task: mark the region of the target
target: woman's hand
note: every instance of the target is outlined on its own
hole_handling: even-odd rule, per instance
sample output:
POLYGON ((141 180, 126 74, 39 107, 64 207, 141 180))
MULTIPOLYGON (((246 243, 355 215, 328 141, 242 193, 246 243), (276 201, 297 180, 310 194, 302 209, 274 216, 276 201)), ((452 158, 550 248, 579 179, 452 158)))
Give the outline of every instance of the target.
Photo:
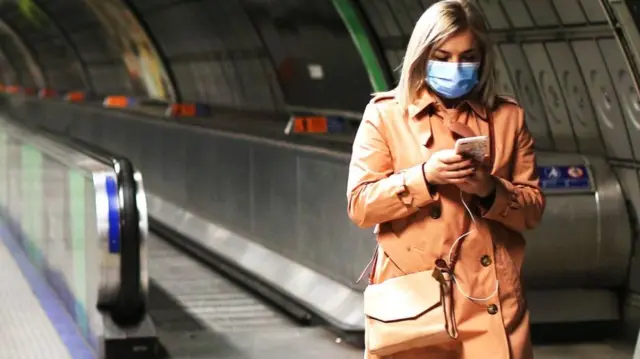
POLYGON ((492 175, 480 165, 476 163, 476 169, 473 174, 469 176, 464 178, 464 180, 456 184, 461 190, 467 193, 473 194, 483 198, 488 196, 495 191, 496 185, 492 175))
POLYGON ((464 158, 460 155, 456 154, 451 148, 433 153, 427 162, 423 166, 425 177, 428 183, 433 185, 452 184, 458 185, 467 182, 475 172, 477 167, 472 160, 464 158))

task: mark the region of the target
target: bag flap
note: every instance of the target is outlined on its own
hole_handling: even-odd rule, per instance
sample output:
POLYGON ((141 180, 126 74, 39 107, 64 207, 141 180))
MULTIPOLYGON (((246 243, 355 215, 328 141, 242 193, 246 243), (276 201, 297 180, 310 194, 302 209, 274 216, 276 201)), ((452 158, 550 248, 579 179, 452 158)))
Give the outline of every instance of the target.
POLYGON ((369 285, 365 290, 364 295, 364 314, 369 317, 385 322, 405 320, 414 318, 435 307, 440 305, 441 301, 441 290, 440 283, 433 276, 431 271, 420 272, 390 279, 378 284, 369 285))

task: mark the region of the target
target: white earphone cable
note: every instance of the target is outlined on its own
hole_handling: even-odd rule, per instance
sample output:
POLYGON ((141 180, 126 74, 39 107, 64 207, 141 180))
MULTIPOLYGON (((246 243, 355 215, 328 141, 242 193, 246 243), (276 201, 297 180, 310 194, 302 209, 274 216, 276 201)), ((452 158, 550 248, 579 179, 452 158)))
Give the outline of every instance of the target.
MULTIPOLYGON (((498 293, 499 285, 499 281, 496 279, 495 289, 493 291, 489 296, 483 298, 473 297, 468 294, 463 290, 454 273, 451 273, 451 276, 457 288, 463 295, 466 298, 473 301, 488 301, 498 293)), ((449 261, 451 260, 454 250, 458 244, 459 241, 475 231, 476 221, 474 216, 472 212, 466 203, 463 197, 463 193, 464 192, 460 191, 460 196, 462 203, 469 214, 475 228, 471 230, 457 238, 452 245, 449 252, 449 261)))

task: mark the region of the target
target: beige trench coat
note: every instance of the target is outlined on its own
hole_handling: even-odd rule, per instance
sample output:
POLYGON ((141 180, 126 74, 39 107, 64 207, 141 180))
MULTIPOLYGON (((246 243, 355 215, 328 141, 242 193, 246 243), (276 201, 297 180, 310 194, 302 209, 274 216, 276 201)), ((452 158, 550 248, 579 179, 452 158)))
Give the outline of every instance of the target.
MULTIPOLYGON (((431 269, 436 259, 446 258, 453 243, 458 237, 471 229, 476 230, 464 239, 455 271, 457 281, 468 296, 484 298, 499 291, 486 301, 471 301, 454 288, 454 306, 459 338, 444 347, 408 351, 394 355, 392 359, 434 359, 453 358, 476 359, 523 359, 532 358, 529 328, 529 315, 522 290, 520 274, 526 242, 520 232, 536 227, 540 220, 546 203, 539 187, 534 150, 534 141, 525 124, 524 111, 512 98, 500 97, 492 112, 474 101, 466 101, 453 110, 445 108, 424 89, 418 100, 403 114, 392 92, 376 96, 367 106, 354 143, 348 183, 348 212, 351 219, 362 228, 375 226, 380 250, 370 281, 376 283, 408 273, 431 269), (430 192, 425 183, 422 166, 434 151, 453 148, 456 138, 488 134, 490 141, 490 156, 484 164, 497 181, 495 200, 490 208, 483 208, 477 198, 465 193, 462 197, 475 214, 475 226, 463 205, 459 189, 453 185, 436 186, 436 190, 430 192)), ((379 357, 365 353, 365 358, 374 359, 379 357)))

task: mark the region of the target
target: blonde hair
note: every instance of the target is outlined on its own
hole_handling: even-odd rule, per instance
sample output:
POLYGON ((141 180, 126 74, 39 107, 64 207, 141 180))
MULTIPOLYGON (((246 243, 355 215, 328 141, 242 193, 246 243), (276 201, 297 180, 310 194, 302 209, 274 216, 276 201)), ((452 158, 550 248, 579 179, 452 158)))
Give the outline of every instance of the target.
POLYGON ((489 36, 485 17, 474 3, 468 0, 442 0, 429 7, 419 19, 410 38, 402 66, 400 80, 395 90, 398 101, 405 110, 416 98, 420 89, 425 83, 427 62, 438 46, 451 37, 462 31, 470 30, 475 36, 483 55, 480 70, 479 81, 472 93, 485 105, 491 109, 494 104, 496 96, 495 63, 495 55, 492 42, 489 36))

